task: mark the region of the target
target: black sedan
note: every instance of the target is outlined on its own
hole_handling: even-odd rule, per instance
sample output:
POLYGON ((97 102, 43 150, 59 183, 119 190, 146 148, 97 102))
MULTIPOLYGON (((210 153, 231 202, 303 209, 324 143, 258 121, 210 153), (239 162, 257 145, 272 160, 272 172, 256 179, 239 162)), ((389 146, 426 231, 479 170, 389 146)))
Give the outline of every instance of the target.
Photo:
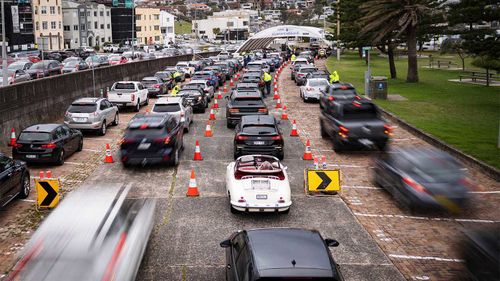
POLYGON ((30 192, 30 175, 25 162, 14 160, 1 153, 0 154, 0 208, 6 205, 16 197, 23 199, 28 197, 30 192))
POLYGON ((81 132, 74 129, 70 129, 67 125, 61 124, 37 124, 26 128, 22 131, 16 141, 16 143, 12 148, 12 152, 13 158, 25 161, 29 163, 54 163, 62 165, 67 157, 77 151, 81 151, 83 147, 83 136, 81 132))
POLYGON ((226 115, 227 127, 230 128, 236 126, 240 120, 242 116, 249 115, 267 115, 268 111, 267 107, 260 93, 253 90, 251 91, 233 90, 230 96, 225 96, 228 100, 226 108, 226 115))
POLYGON ((183 135, 184 129, 182 124, 172 115, 146 115, 138 114, 130 121, 120 145, 121 159, 122 163, 126 167, 133 165, 159 164, 166 163, 173 166, 179 165, 180 152, 183 146, 183 135))
POLYGON ((208 98, 204 91, 200 89, 196 89, 182 88, 177 94, 177 96, 181 96, 185 98, 191 105, 193 107, 193 111, 199 112, 201 113, 205 113, 206 109, 208 106, 208 98))
POLYGON ((327 281, 337 281, 344 280, 335 261, 332 256, 328 247, 336 247, 340 244, 334 239, 324 239, 318 231, 312 230, 289 228, 269 228, 265 229, 244 230, 233 233, 230 238, 220 243, 221 247, 226 248, 226 281, 243 280, 255 281, 260 280, 304 280, 327 281))
POLYGON ((481 229, 469 229, 465 231, 465 235, 459 245, 459 250, 462 254, 462 257, 465 261, 465 265, 472 276, 472 280, 491 281, 499 280, 500 274, 500 227, 498 225, 481 229))
POLYGON ((284 144, 283 137, 278 125, 278 121, 272 115, 250 115, 248 116, 243 116, 240 122, 236 127, 236 132, 234 140, 234 157, 235 159, 243 155, 250 154, 262 154, 275 156, 281 160, 284 158, 284 144))
POLYGON ((467 176, 462 167, 456 160, 446 153, 436 149, 407 148, 405 149, 398 149, 383 155, 375 160, 375 167, 373 171, 373 178, 375 183, 385 188, 395 199, 400 205, 411 210, 416 209, 444 209, 453 212, 457 212, 464 208, 469 198, 468 193, 469 190, 475 188, 474 184, 467 176))

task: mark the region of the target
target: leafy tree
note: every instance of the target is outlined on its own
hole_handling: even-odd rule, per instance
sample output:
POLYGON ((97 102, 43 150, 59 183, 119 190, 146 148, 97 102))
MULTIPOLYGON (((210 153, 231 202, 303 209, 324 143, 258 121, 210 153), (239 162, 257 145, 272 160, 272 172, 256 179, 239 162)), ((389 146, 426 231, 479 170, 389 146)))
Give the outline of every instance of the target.
POLYGON ((466 51, 463 47, 463 40, 461 39, 448 39, 444 40, 441 46, 441 53, 456 53, 459 57, 461 60, 462 66, 462 70, 465 71, 465 59, 468 55, 466 51))
POLYGON ((406 39, 406 43, 408 50, 408 63, 407 82, 418 82, 417 44, 418 26, 424 14, 429 13, 433 8, 436 9, 441 2, 438 0, 371 0, 361 5, 361 10, 364 15, 361 20, 365 25, 362 29, 362 35, 370 32, 374 32, 374 41, 378 42, 389 36, 395 32, 397 38, 404 33, 406 39))

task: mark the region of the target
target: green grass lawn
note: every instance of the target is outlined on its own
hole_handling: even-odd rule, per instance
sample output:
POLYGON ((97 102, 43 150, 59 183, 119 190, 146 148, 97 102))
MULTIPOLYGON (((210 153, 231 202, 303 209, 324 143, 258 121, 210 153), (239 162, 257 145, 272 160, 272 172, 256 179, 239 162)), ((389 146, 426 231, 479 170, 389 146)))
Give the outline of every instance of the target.
MULTIPOLYGON (((405 97, 408 101, 398 101, 376 100, 377 104, 408 122, 466 153, 500 169, 500 151, 497 147, 500 113, 500 88, 489 87, 449 82, 448 79, 458 79, 459 71, 438 70, 422 68, 428 64, 428 59, 419 59, 419 83, 406 83, 407 63, 406 58, 401 58, 396 61, 396 66, 398 73, 398 79, 389 80, 388 84, 389 94, 398 94, 405 97)), ((342 56, 340 63, 333 56, 328 59, 327 66, 330 71, 338 70, 342 81, 349 82, 355 85, 359 92, 364 92, 363 77, 366 66, 364 60, 360 60, 354 52, 342 56)), ((372 76, 389 76, 389 72, 387 58, 382 58, 376 55, 372 55, 372 76)))
POLYGON ((176 21, 174 26, 175 34, 191 34, 192 32, 192 26, 191 22, 183 21, 176 21))

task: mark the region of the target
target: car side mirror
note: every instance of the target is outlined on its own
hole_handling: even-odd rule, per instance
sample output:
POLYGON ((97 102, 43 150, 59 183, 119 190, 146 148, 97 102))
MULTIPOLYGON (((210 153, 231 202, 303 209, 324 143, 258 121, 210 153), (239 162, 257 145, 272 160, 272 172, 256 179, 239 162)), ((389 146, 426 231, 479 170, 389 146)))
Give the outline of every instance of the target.
POLYGON ((336 240, 328 238, 324 239, 324 240, 328 247, 337 247, 339 246, 339 242, 336 240))
POLYGON ((223 98, 229 100, 229 96, 226 96, 223 98))
POLYGON ((227 240, 225 240, 221 242, 220 241, 220 246, 223 248, 227 248, 231 246, 231 242, 228 238, 227 240))

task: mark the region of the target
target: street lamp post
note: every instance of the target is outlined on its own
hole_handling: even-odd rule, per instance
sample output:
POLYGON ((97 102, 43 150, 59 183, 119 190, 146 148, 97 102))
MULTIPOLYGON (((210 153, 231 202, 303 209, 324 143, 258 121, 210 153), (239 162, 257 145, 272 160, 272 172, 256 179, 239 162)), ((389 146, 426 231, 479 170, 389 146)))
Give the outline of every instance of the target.
POLYGON ((339 36, 340 38, 340 15, 339 11, 340 5, 340 0, 337 0, 337 60, 340 60, 340 41, 339 36))
POLYGON ((132 38, 131 42, 132 52, 132 62, 134 59, 134 52, 135 48, 134 44, 135 34, 135 1, 132 1, 132 17, 131 15, 132 22, 132 38))
POLYGON ((7 58, 6 41, 5 20, 5 14, 4 10, 5 5, 4 4, 4 0, 1 0, 1 5, 2 15, 1 13, 2 19, 2 66, 3 72, 2 70, 3 86, 9 85, 8 84, 7 71, 7 58))

